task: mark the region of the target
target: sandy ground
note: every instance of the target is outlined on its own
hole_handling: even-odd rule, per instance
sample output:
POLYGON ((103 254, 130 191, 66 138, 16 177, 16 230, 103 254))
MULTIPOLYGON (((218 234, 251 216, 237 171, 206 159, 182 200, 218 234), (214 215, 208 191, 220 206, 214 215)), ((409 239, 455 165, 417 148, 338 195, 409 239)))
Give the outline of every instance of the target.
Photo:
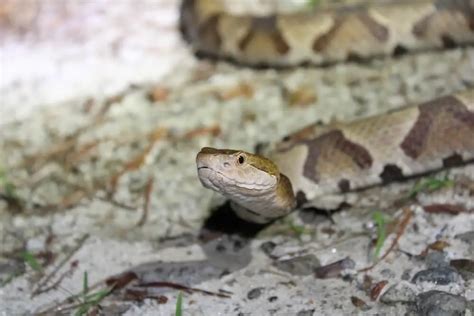
POLYGON ((474 169, 472 165, 425 178, 360 193, 361 202, 376 201, 369 206, 362 204, 331 215, 301 210, 265 228, 239 222, 224 206, 210 213, 225 201, 199 185, 194 164, 195 153, 203 146, 232 147, 251 151, 257 143, 276 140, 291 131, 316 121, 346 120, 394 109, 474 85, 474 48, 430 52, 361 64, 342 64, 327 68, 258 71, 196 60, 176 32, 177 2, 171 1, 114 2, 101 1, 68 3, 46 2, 39 8, 12 1, 2 8, 0 140, 0 236, 0 315, 53 314, 71 314, 86 306, 109 315, 174 315, 179 289, 183 294, 183 315, 329 315, 422 313, 432 307, 433 290, 441 291, 448 303, 472 315, 474 292, 472 265, 474 249, 474 169), (389 255, 370 270, 360 271, 374 263, 374 241, 378 233, 372 214, 383 210, 388 236, 379 253, 389 255), (421 191, 415 198, 405 199, 418 184, 438 182, 441 188, 432 192, 421 191), (64 302, 71 295, 83 292, 86 272, 89 285, 98 284, 98 288, 88 290, 92 298, 81 296, 64 302), (113 293, 94 303, 101 291, 114 285, 113 293), (346 259, 328 270, 318 267, 346 259), (398 239, 397 247, 389 248, 398 239))

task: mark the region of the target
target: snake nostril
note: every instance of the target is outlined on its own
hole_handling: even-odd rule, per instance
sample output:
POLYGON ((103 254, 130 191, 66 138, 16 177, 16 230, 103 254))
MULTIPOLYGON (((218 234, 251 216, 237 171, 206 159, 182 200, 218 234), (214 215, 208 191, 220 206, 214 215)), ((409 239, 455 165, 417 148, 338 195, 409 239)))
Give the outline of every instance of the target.
POLYGON ((225 168, 226 166, 226 168, 230 166, 231 165, 227 162, 224 162, 223 164, 225 168))

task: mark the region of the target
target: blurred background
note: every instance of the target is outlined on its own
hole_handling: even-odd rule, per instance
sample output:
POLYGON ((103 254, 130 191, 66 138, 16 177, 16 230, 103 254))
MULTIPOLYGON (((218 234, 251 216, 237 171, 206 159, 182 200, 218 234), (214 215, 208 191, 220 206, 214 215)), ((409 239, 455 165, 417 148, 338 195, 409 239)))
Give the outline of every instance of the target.
POLYGON ((0 3, 0 94, 1 98, 0 117, 0 124, 25 116, 35 107, 51 105, 80 98, 114 94, 130 85, 159 80, 163 75, 175 67, 178 61, 183 62, 184 47, 176 28, 178 13, 178 1, 170 0, 110 1, 103 0, 91 1, 67 1, 5 0, 0 3))

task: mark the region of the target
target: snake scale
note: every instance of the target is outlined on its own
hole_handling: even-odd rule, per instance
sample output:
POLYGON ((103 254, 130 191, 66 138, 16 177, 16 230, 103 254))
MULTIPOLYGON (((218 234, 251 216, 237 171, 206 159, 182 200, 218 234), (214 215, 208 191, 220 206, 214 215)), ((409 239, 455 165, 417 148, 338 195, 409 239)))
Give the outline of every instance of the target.
MULTIPOLYGON (((474 88, 441 97, 397 111, 348 122, 338 122, 323 126, 316 124, 305 127, 273 144, 265 156, 237 150, 204 148, 197 154, 196 160, 199 178, 204 186, 219 192, 231 200, 234 209, 240 217, 251 222, 266 223, 285 215, 308 201, 317 201, 328 195, 348 192, 474 161, 474 88)), ((181 32, 197 54, 233 61, 241 65, 278 67, 311 64, 316 66, 351 60, 363 60, 385 55, 474 44, 474 0, 446 0, 396 1, 319 10, 268 15, 264 16, 234 15, 226 11, 219 0, 184 0, 181 9, 181 32)))

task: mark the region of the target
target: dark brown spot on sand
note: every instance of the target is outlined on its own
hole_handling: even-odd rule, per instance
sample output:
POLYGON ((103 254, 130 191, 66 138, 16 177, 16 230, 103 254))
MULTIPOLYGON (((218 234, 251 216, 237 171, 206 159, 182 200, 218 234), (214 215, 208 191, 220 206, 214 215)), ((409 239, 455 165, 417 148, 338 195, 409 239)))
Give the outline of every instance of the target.
POLYGON ((455 48, 457 45, 454 39, 448 35, 444 34, 446 35, 442 35, 441 38, 443 45, 443 47, 448 49, 455 48))
POLYGON ((398 56, 405 55, 408 51, 408 49, 404 46, 400 44, 399 44, 397 45, 396 45, 392 53, 392 55, 396 57, 398 56))
POLYGON ((396 165, 394 164, 387 164, 384 168, 382 172, 380 174, 380 178, 382 179, 382 183, 389 183, 389 182, 402 180, 404 177, 402 170, 396 165))
POLYGON ((299 207, 307 202, 308 202, 306 195, 303 191, 299 190, 296 194, 297 207, 299 207))
POLYGON ((360 63, 364 61, 364 58, 359 55, 358 53, 350 51, 347 56, 347 61, 349 62, 360 63))
POLYGON ((463 164, 464 162, 462 156, 456 153, 452 155, 443 159, 443 167, 447 168, 459 166, 463 164))
POLYGON ((350 190, 350 181, 346 179, 342 179, 338 182, 338 186, 341 192, 344 193, 351 191, 350 190))

